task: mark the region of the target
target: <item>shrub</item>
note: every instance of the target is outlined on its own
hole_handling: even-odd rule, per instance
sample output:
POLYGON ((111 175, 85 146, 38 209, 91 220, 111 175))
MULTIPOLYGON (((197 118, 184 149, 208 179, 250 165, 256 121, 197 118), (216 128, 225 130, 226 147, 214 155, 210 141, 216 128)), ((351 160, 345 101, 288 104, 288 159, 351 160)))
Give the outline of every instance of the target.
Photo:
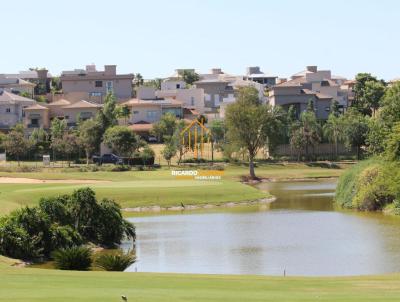
POLYGON ((131 253, 125 254, 123 252, 119 251, 120 252, 109 254, 104 254, 100 256, 96 259, 96 265, 101 268, 107 271, 123 271, 131 265, 136 262, 136 257, 135 255, 131 253))
POLYGON ((55 263, 55 267, 62 270, 89 270, 92 262, 91 256, 92 254, 90 249, 85 247, 81 247, 75 246, 76 247, 65 248, 57 250, 52 255, 54 259, 55 263))
POLYGON ((378 158, 372 158, 372 159, 360 162, 343 173, 340 178, 336 191, 335 201, 344 208, 355 208, 361 210, 366 210, 371 211, 382 210, 388 206, 397 208, 395 201, 400 199, 400 170, 399 163, 391 163, 378 158))
POLYGON ((48 258, 55 249, 66 248, 90 242, 108 247, 112 247, 120 243, 124 236, 131 239, 135 240, 135 227, 123 218, 118 204, 111 200, 104 199, 100 202, 96 200, 94 191, 89 188, 82 188, 69 195, 41 199, 37 207, 28 207, 17 210, 0 220, 0 254, 15 258, 30 260, 48 258))

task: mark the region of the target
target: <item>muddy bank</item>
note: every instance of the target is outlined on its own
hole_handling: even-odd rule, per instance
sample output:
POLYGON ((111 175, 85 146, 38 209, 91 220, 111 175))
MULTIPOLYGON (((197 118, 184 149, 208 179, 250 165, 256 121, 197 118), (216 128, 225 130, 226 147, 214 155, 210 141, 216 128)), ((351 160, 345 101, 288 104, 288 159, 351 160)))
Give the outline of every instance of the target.
POLYGON ((218 204, 210 204, 188 205, 183 204, 179 206, 162 207, 157 205, 151 206, 135 207, 122 209, 123 211, 130 212, 151 212, 174 211, 180 211, 205 209, 224 208, 228 208, 238 206, 242 206, 258 204, 264 204, 271 203, 277 199, 273 197, 264 198, 255 200, 248 201, 234 202, 230 202, 218 204))

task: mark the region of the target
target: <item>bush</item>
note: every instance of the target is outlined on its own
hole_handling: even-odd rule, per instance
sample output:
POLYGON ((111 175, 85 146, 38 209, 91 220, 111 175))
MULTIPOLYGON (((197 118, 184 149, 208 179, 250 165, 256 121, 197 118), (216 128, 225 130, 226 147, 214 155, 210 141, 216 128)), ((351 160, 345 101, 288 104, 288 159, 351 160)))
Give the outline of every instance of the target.
POLYGON ((378 158, 372 158, 372 159, 360 162, 351 168, 347 170, 341 175, 336 191, 335 201, 341 206, 345 208, 355 208, 359 210, 375 211, 385 209, 386 207, 397 208, 395 201, 400 199, 400 170, 399 163, 386 162, 378 158))
POLYGON ((90 242, 99 245, 110 247, 120 244, 122 239, 126 237, 135 240, 135 227, 123 218, 118 204, 111 200, 104 199, 100 202, 96 200, 94 191, 89 188, 82 188, 69 195, 41 199, 37 207, 28 207, 17 210, 0 220, 0 254, 15 258, 27 260, 42 260, 49 257, 54 250, 62 248, 67 248, 90 242))
POLYGON ((125 254, 123 252, 119 251, 120 252, 109 254, 104 254, 100 256, 96 259, 96 265, 101 268, 107 271, 123 271, 131 265, 136 262, 136 257, 135 255, 131 253, 125 254))
POLYGON ((91 255, 92 255, 90 248, 74 246, 76 247, 65 248, 57 250, 53 253, 53 257, 55 262, 55 267, 62 270, 79 270, 84 271, 89 270, 92 263, 91 255))

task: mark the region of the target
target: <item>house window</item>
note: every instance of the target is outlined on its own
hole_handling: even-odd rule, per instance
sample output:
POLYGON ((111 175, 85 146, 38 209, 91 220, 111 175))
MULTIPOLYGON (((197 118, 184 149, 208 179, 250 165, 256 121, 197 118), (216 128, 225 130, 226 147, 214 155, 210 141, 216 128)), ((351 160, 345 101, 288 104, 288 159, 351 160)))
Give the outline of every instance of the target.
POLYGON ((147 118, 152 119, 156 119, 158 116, 158 111, 149 110, 146 114, 147 114, 147 118))
POLYGON ((194 106, 195 101, 194 97, 191 97, 191 106, 194 106))
POLYGON ((219 106, 220 104, 220 96, 221 95, 218 94, 214 95, 214 104, 215 106, 219 106))
POLYGON ((139 111, 133 111, 133 114, 139 114, 139 111))
POLYGON ((95 81, 95 87, 103 87, 103 82, 101 81, 95 81))
POLYGON ((35 118, 36 119, 31 119, 31 125, 34 126, 38 126, 39 124, 39 119, 35 118))
POLYGON ((6 113, 11 113, 11 108, 6 108, 6 113))
POLYGON ((106 89, 107 93, 113 93, 113 82, 111 81, 107 81, 106 84, 106 89))
POLYGON ((180 89, 181 88, 180 84, 176 84, 176 89, 180 89))

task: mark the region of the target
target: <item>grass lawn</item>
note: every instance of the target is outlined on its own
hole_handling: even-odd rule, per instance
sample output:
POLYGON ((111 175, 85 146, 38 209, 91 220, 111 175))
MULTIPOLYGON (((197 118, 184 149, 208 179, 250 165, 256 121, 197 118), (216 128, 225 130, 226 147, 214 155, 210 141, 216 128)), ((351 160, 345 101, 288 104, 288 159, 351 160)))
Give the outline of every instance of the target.
POLYGON ((42 302, 51 301, 76 301, 95 302, 121 301, 121 295, 126 295, 129 301, 147 302, 154 301, 239 301, 339 301, 397 301, 400 296, 400 275, 332 278, 275 277, 253 276, 204 275, 137 273, 95 272, 74 272, 27 268, 7 268, 0 263, 0 301, 10 301, 17 302, 38 301, 42 302))
MULTIPOLYGON (((0 215, 24 205, 35 205, 41 197, 58 195, 71 192, 75 189, 88 186, 94 189, 99 198, 106 197, 114 199, 124 207, 151 206, 149 205, 172 206, 183 204, 215 204, 227 202, 235 202, 263 198, 269 196, 268 192, 262 192, 250 186, 238 182, 240 176, 248 174, 248 168, 244 166, 227 166, 222 181, 176 180, 171 174, 169 169, 164 168, 159 170, 149 171, 107 172, 103 171, 93 172, 79 172, 75 169, 47 169, 41 172, 0 172, 0 177, 29 178, 47 180, 51 179, 66 180, 102 180, 108 182, 90 184, 48 183, 0 184, 0 215)), ((256 168, 257 176, 271 178, 298 178, 339 176, 343 169, 333 169, 314 167, 309 167, 303 164, 291 164, 287 165, 271 164, 266 164, 256 168)))

